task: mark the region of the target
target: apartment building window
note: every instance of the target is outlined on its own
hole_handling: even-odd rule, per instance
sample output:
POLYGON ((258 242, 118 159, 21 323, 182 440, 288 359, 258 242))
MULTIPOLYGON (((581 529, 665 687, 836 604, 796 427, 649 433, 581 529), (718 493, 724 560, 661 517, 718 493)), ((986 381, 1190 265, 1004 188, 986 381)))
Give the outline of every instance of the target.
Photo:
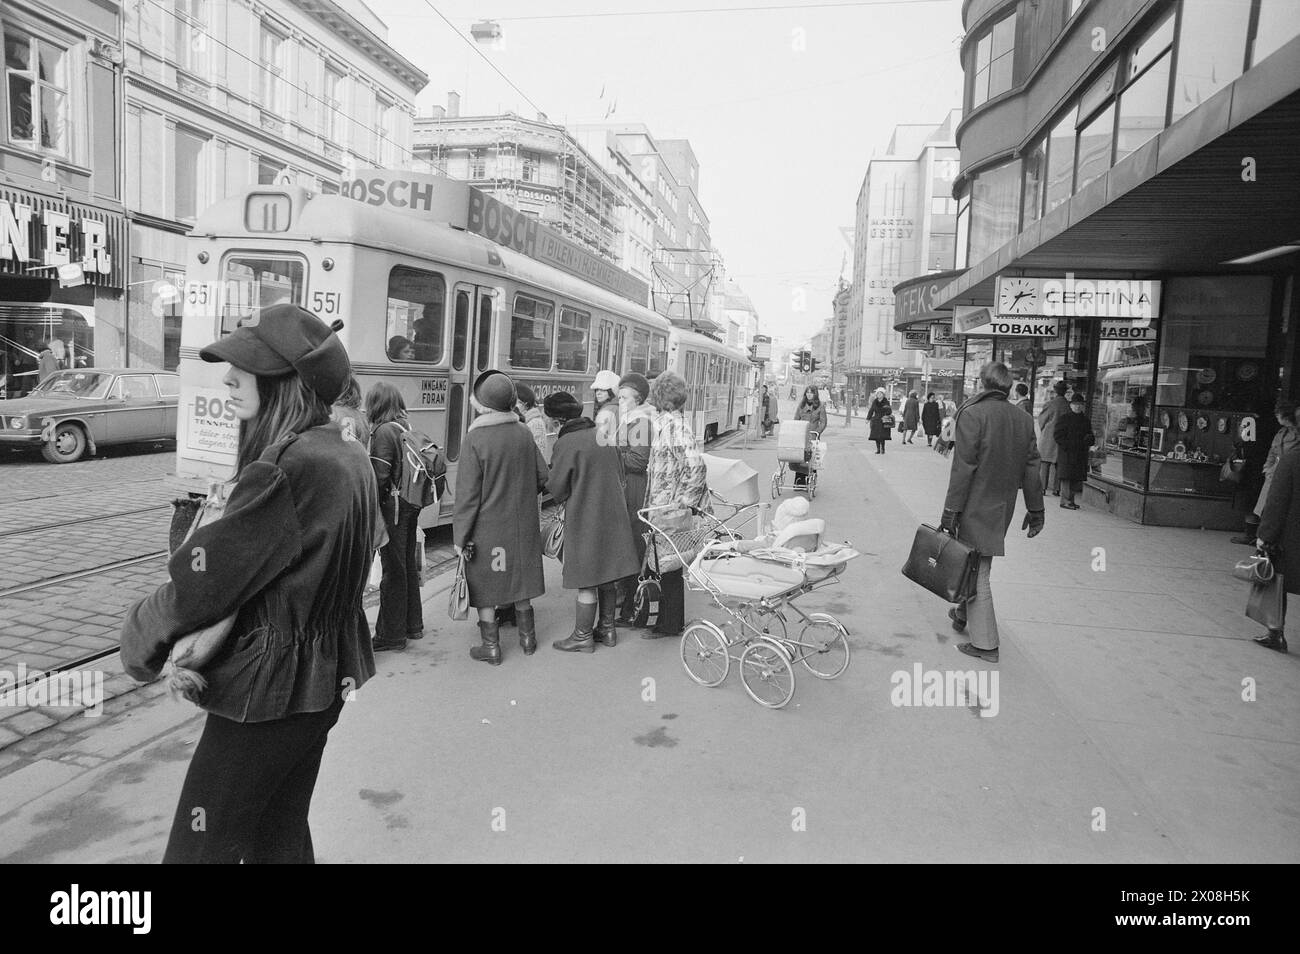
POLYGON ((521 166, 521 180, 527 182, 541 182, 542 158, 540 153, 526 150, 520 152, 521 166))
POLYGON ((1241 75, 1244 65, 1247 36, 1251 14, 1252 0, 1217 0, 1213 3, 1184 2, 1182 6, 1171 122, 1191 111, 1241 75))
POLYGON ((971 262, 979 262, 1015 236, 1018 226, 1021 187, 1020 164, 1018 160, 978 173, 971 184, 971 205, 969 258, 971 262))
POLYGON ((195 219, 199 210, 207 204, 204 149, 208 140, 197 133, 175 126, 172 130, 174 165, 173 214, 176 219, 187 220, 195 219))
POLYGON ((1119 114, 1116 138, 1116 163, 1133 152, 1161 131, 1166 125, 1174 27, 1174 18, 1171 12, 1130 50, 1124 77, 1124 86, 1119 96, 1119 114))
POLYGON ((1042 139, 1027 149, 1022 156, 1023 184, 1022 195, 1021 230, 1039 219, 1042 213, 1043 194, 1045 185, 1047 140, 1042 139))
POLYGON ((175 7, 172 19, 175 62, 180 68, 192 73, 203 75, 207 48, 209 41, 207 30, 208 0, 175 0, 175 7))
POLYGON ((471 149, 469 153, 469 178, 472 180, 480 180, 486 178, 486 149, 471 149))
POLYGON ((286 171, 286 165, 273 159, 263 157, 258 160, 258 185, 274 185, 278 183, 281 175, 286 171))
POLYGON ((65 49, 5 25, 4 37, 5 75, 9 120, 9 140, 15 144, 68 156, 71 150, 71 138, 68 53, 65 49))
POLYGON ((284 106, 284 96, 283 92, 285 69, 285 56, 286 46, 284 36, 263 22, 260 29, 259 98, 260 105, 275 114, 283 114, 284 106))
POLYGON ((1283 45, 1300 34, 1300 4, 1290 0, 1260 0, 1255 32, 1251 44, 1249 62, 1252 68, 1283 45))
POLYGON ((374 125, 375 129, 377 147, 375 153, 380 165, 391 166, 396 165, 395 149, 392 134, 392 125, 391 118, 393 110, 393 105, 377 97, 376 101, 374 125))
POLYGON ((1047 172, 1045 186, 1043 215, 1046 214, 1070 198, 1072 188, 1075 139, 1074 112, 1070 111, 1058 122, 1049 135, 1047 146, 1047 172))
POLYGON ((1009 90, 1012 84, 1012 72, 1014 57, 1015 17, 1014 13, 999 21, 977 42, 975 50, 975 67, 971 98, 971 109, 976 108, 988 100, 1009 90))
POLYGON ((1078 128, 1076 170, 1074 191, 1078 192, 1109 170, 1113 142, 1115 109, 1113 103, 1078 128))
POLYGON ((324 115, 323 132, 326 139, 332 143, 337 144, 342 140, 341 115, 345 77, 341 72, 327 65, 325 69, 324 82, 324 115))

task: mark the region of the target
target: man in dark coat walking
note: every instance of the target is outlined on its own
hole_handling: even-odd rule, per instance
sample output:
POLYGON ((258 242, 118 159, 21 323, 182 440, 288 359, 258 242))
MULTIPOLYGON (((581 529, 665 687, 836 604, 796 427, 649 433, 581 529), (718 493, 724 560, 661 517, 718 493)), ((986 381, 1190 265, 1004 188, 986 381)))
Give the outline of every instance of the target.
POLYGON ((1085 404, 1082 395, 1075 393, 1070 398, 1069 411, 1059 417, 1054 427, 1053 436, 1057 445, 1058 454, 1057 467, 1061 490, 1060 508, 1074 510, 1081 509, 1074 499, 1080 491, 1088 470, 1088 449, 1096 440, 1089 421, 1084 412, 1085 404))
POLYGON ((986 363, 979 373, 983 391, 965 403, 957 413, 950 479, 941 528, 979 551, 975 593, 967 603, 949 612, 955 629, 960 632, 969 625, 971 640, 956 647, 965 654, 991 662, 998 662, 999 637, 990 586, 991 558, 1005 555, 1005 535, 1012 522, 1018 492, 1022 490, 1028 512, 1022 526, 1032 539, 1044 526, 1043 494, 1032 418, 1007 401, 1013 381, 1004 363, 986 363))
POLYGON ((1056 467, 1058 451, 1054 433, 1055 424, 1058 418, 1069 411, 1069 404, 1065 396, 1068 388, 1064 380, 1054 383, 1055 396, 1045 406, 1038 416, 1039 433, 1037 447, 1040 460, 1040 482, 1045 492, 1050 488, 1052 494, 1059 494, 1060 475, 1056 467))
MULTIPOLYGON (((1276 554, 1277 548, 1281 546, 1281 554, 1276 563, 1277 570, 1281 573, 1284 590, 1282 609, 1285 617, 1287 594, 1300 592, 1300 446, 1284 453, 1272 475, 1269 493, 1260 516, 1257 545, 1262 550, 1276 554)), ((1282 625, 1255 639, 1256 643, 1286 653, 1288 648, 1282 625)))
POLYGON ((942 413, 934 392, 929 392, 921 411, 921 419, 922 427, 927 437, 927 446, 932 446, 933 439, 939 435, 942 422, 942 413))

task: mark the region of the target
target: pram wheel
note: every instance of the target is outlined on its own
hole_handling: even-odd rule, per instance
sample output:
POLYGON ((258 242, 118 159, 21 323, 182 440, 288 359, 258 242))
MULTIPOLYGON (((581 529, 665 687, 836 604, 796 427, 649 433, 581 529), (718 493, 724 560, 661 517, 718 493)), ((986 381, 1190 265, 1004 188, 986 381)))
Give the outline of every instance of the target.
POLYGON ((687 626, 680 640, 680 653, 683 665, 691 679, 704 687, 716 687, 725 680, 729 672, 730 659, 727 642, 721 630, 714 624, 706 620, 695 620, 687 626))
POLYGON ((782 708, 792 699, 795 689, 794 674, 786 653, 776 644, 765 639, 758 639, 747 646, 740 656, 740 675, 746 691, 754 701, 768 708, 782 708))
POLYGON ((809 622, 804 628, 799 639, 800 661, 816 677, 827 680, 836 678, 847 669, 850 661, 850 652, 847 640, 847 631, 835 617, 825 613, 812 613, 808 615, 809 622))

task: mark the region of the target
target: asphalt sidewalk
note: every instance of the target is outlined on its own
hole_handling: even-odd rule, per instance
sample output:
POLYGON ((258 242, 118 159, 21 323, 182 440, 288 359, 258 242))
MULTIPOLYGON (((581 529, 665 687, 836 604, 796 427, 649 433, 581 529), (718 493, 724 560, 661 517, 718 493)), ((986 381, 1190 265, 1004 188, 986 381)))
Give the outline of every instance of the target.
MULTIPOLYGON (((547 560, 548 594, 537 602, 541 649, 524 658, 506 630, 506 664, 493 668, 469 660, 474 625, 446 621, 446 575, 425 584, 427 638, 404 653, 380 655, 378 674, 347 707, 329 742, 312 810, 313 834, 321 861, 1094 861, 1294 861, 1300 858, 1299 662, 1262 649, 1248 639, 1258 630, 1240 614, 1246 596, 1228 570, 1245 549, 1226 543, 1227 534, 1137 527, 1104 514, 1048 508, 1045 532, 1030 541, 1016 528, 992 578, 1004 646, 999 667, 988 667, 959 654, 942 604, 898 574, 916 525, 939 517, 949 464, 920 443, 873 454, 861 418, 844 431, 841 418, 830 423, 830 450, 812 510, 827 519, 831 538, 850 540, 863 551, 839 585, 807 596, 800 606, 838 614, 852 632, 853 664, 840 679, 826 683, 799 672, 794 702, 779 713, 759 708, 741 692, 734 672, 718 689, 701 689, 683 675, 674 640, 645 641, 625 632, 617 648, 577 657, 548 649, 572 624, 572 595, 559 588, 559 567, 547 560), (998 670, 998 706, 897 706, 894 687, 917 666, 926 671, 998 670), (1243 700, 1243 680, 1254 680, 1255 701, 1243 700)), ((70 718, 0 752, 0 861, 157 861, 203 715, 164 696, 156 685, 111 700, 100 719, 70 718)), ((775 439, 710 448, 753 464, 765 481, 775 467, 775 439)), ((690 595, 687 614, 721 618, 698 593, 690 595)))

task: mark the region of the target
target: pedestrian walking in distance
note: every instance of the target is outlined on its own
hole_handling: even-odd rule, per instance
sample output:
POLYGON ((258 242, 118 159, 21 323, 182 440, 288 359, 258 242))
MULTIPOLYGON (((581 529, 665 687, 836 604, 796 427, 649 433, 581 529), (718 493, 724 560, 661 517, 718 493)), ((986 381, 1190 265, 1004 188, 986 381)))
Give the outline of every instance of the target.
POLYGON ((956 647, 964 653, 993 663, 999 660, 999 636, 990 585, 992 559, 1005 554, 1005 536, 1013 518, 1017 494, 1022 491, 1028 512, 1022 526, 1032 539, 1044 526, 1043 498, 1033 419, 1007 401, 1013 379, 1004 364, 996 362, 985 364, 980 371, 981 392, 963 404, 957 413, 949 484, 940 528, 973 547, 980 554, 974 595, 968 602, 949 612, 958 633, 969 627, 970 641, 956 647))
MULTIPOLYGON (((1272 474, 1272 483, 1260 516, 1258 548, 1274 557, 1276 571, 1281 574, 1283 587, 1282 608, 1284 620, 1289 594, 1300 593, 1300 448, 1294 447, 1285 452, 1272 474)), ((1283 628, 1279 626, 1254 639, 1260 645, 1285 653, 1289 650, 1283 628)))
MULTIPOLYGON (((649 506, 673 506, 709 511, 707 472, 700 443, 682 413, 688 394, 686 381, 675 373, 665 371, 654 379, 648 401, 657 409, 648 479, 649 506)), ((679 637, 685 626, 685 594, 682 568, 660 574, 661 601, 659 617, 654 630, 641 634, 644 639, 679 637)))
POLYGON ((905 402, 903 410, 902 435, 904 443, 910 444, 914 443, 915 434, 920 420, 920 411, 917 391, 911 391, 905 402))
MULTIPOLYGON (((622 465, 625 484, 625 500, 639 568, 643 565, 646 546, 645 535, 650 529, 639 518, 638 511, 647 505, 648 468, 653 440, 654 408, 647 403, 650 386, 644 375, 631 371, 620 380, 618 389, 619 415, 618 449, 622 465)), ((623 577, 618 586, 619 613, 615 624, 631 626, 635 618, 635 595, 638 584, 638 573, 623 577)))
POLYGON ((37 384, 59 370, 58 360, 53 352, 49 341, 42 341, 39 346, 37 384))
POLYGON ((466 554, 465 573, 470 605, 476 609, 481 644, 470 649, 471 658, 499 666, 503 658, 496 607, 513 606, 521 650, 529 656, 537 647, 533 600, 545 592, 537 494, 546 486, 547 468, 529 427, 520 421, 514 408, 518 398, 513 380, 501 371, 490 370, 477 377, 470 400, 478 414, 467 431, 459 459, 453 517, 453 541, 457 554, 466 554))
POLYGON ((574 631, 569 637, 552 643, 556 651, 592 653, 597 642, 610 647, 617 645, 616 616, 617 582, 638 571, 639 565, 630 522, 617 446, 599 441, 595 422, 581 415, 582 407, 568 392, 556 392, 543 401, 546 415, 561 424, 546 487, 554 499, 565 506, 563 581, 565 588, 577 590, 574 631))
POLYGON ((370 458, 377 480, 379 505, 388 541, 380 550, 382 574, 380 588, 380 607, 375 629, 374 651, 403 650, 409 640, 418 640, 424 636, 420 572, 417 556, 417 539, 420 508, 401 497, 397 492, 404 462, 402 435, 410 429, 404 400, 394 385, 381 381, 372 385, 365 398, 366 414, 371 424, 370 458))
MULTIPOLYGON (((827 416, 825 407, 816 388, 809 385, 805 390, 795 415, 796 420, 808 421, 808 434, 824 434, 827 424, 827 416)), ((806 486, 812 449, 806 451, 803 464, 792 463, 789 468, 795 473, 794 482, 795 486, 806 486)))
POLYGON ((347 354, 331 328, 297 305, 279 304, 261 310, 256 324, 242 327, 199 352, 204 361, 230 363, 224 379, 239 426, 235 484, 221 517, 196 529, 168 563, 169 582, 128 611, 120 639, 124 669, 141 681, 156 678, 177 639, 209 628, 218 642, 214 655, 199 667, 206 684, 198 702, 208 715, 185 777, 163 860, 167 863, 310 863, 315 860, 307 816, 328 736, 349 693, 365 684, 376 671, 362 601, 376 530, 376 481, 363 444, 345 439, 329 413, 352 373, 347 354))
POLYGON ((1028 402, 1029 398, 1029 386, 1024 381, 1014 383, 1010 398, 1010 403, 1014 406, 1019 407, 1027 413, 1031 413, 1028 402))
POLYGON ((934 438, 939 435, 942 423, 942 413, 934 392, 929 392, 921 411, 921 424, 927 438, 927 446, 932 446, 934 438))
POLYGON ((764 384, 760 401, 761 406, 762 436, 769 437, 777 420, 776 413, 776 401, 775 396, 769 393, 768 387, 764 384))
POLYGON ((876 445, 876 454, 885 454, 885 444, 891 440, 891 433, 893 418, 893 411, 883 389, 877 389, 873 395, 873 399, 868 411, 867 418, 869 426, 869 437, 876 445))
POLYGON ((1037 444, 1040 460, 1040 481, 1045 493, 1049 490, 1054 496, 1059 494, 1060 474, 1057 466, 1058 451, 1054 431, 1056 420, 1069 411, 1069 403, 1065 396, 1068 388, 1064 381, 1058 381, 1053 386, 1055 395, 1038 415, 1039 434, 1037 444))
POLYGON ((1095 435, 1085 412, 1084 396, 1076 393, 1069 397, 1069 410, 1057 419, 1053 435, 1058 451, 1057 465, 1061 489, 1060 508, 1075 510, 1081 509, 1074 499, 1082 490, 1082 485, 1087 476, 1088 466, 1088 449, 1095 441, 1095 435))

